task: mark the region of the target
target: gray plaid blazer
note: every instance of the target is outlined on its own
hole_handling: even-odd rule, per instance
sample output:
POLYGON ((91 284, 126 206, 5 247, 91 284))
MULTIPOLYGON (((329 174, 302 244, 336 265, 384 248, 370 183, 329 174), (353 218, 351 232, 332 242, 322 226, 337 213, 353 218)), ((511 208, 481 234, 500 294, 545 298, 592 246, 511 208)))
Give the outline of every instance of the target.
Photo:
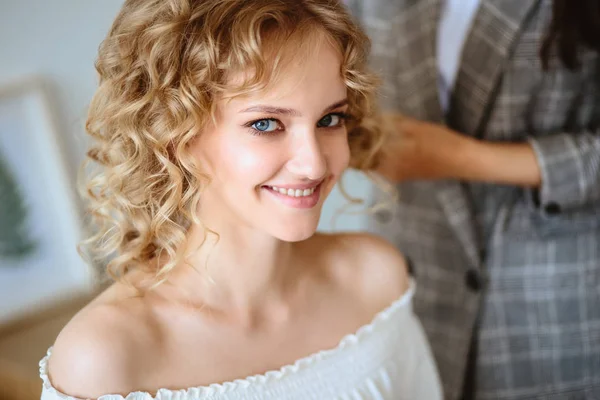
POLYGON ((414 305, 429 337, 441 375, 447 400, 460 398, 466 376, 475 383, 469 391, 475 399, 600 399, 600 58, 589 51, 582 54, 583 67, 578 72, 568 72, 555 57, 548 71, 543 73, 537 53, 551 17, 551 0, 482 0, 466 44, 447 115, 443 115, 438 99, 435 43, 442 0, 349 0, 345 1, 373 40, 372 65, 383 77, 382 106, 421 119, 448 124, 452 129, 489 141, 530 142, 535 149, 543 174, 543 185, 538 192, 517 187, 454 181, 412 182, 399 185, 399 203, 374 215, 369 229, 390 239, 413 262, 418 288, 414 305), (466 374, 469 358, 472 366, 466 374))

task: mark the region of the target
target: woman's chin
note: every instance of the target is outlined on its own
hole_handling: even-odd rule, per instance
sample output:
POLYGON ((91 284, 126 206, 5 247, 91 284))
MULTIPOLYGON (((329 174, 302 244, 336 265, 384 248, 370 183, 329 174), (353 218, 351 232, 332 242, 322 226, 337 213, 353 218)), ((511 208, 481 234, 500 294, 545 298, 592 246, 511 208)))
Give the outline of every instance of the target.
POLYGON ((288 227, 283 229, 279 229, 277 233, 274 234, 274 236, 283 241, 288 242, 299 242, 308 239, 313 236, 316 232, 318 224, 318 220, 317 222, 308 226, 300 227, 296 226, 292 228, 288 227))

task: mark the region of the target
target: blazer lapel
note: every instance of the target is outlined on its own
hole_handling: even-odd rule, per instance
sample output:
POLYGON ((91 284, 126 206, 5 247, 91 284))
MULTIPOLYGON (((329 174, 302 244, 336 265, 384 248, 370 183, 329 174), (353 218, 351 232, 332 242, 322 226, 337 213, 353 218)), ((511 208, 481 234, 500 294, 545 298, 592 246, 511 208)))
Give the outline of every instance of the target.
MULTIPOLYGON (((491 111, 506 61, 509 57, 523 25, 541 1, 511 0, 494 1, 482 0, 470 32, 466 40, 454 90, 451 96, 449 111, 445 119, 449 126, 466 134, 481 136, 484 130, 491 111)), ((463 183, 455 181, 445 181, 440 183, 437 196, 444 211, 465 251, 472 266, 478 267, 482 264, 479 252, 481 238, 476 234, 476 226, 473 222, 474 214, 469 195, 463 183)))
POLYGON ((464 45, 461 61, 454 90, 451 96, 449 111, 446 119, 449 126, 467 134, 478 137, 482 136, 494 104, 498 89, 500 86, 502 73, 512 53, 522 31, 522 27, 533 14, 542 0, 482 0, 478 10, 471 30, 464 45))
POLYGON ((481 244, 480 238, 476 233, 476 225, 473 223, 474 219, 474 214, 470 199, 464 184, 458 181, 451 181, 449 180, 436 183, 436 192, 437 198, 448 220, 464 250, 470 265, 466 265, 465 268, 473 267, 478 268, 482 265, 479 251, 481 244))

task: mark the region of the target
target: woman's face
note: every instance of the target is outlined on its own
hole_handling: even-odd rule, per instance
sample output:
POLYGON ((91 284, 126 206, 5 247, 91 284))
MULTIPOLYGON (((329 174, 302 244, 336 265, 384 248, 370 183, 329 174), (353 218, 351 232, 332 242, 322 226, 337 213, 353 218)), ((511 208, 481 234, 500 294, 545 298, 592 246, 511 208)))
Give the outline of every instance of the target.
POLYGON ((261 92, 218 103, 217 123, 202 133, 190 149, 212 181, 201 197, 200 215, 210 228, 218 229, 223 223, 241 229, 247 228, 262 232, 285 241, 299 241, 310 237, 316 230, 324 200, 348 165, 350 156, 345 122, 347 107, 347 89, 341 76, 340 56, 328 41, 324 40, 306 57, 299 58, 282 72, 278 81, 261 92))

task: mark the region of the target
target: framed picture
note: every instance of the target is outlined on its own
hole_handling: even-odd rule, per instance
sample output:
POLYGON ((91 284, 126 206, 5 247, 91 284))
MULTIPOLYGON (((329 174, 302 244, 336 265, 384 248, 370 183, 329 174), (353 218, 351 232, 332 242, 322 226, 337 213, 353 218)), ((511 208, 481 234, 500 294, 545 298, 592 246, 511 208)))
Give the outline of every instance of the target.
POLYGON ((49 97, 41 78, 33 78, 0 87, 0 326, 64 301, 90 292, 93 288, 93 271, 81 258, 77 251, 77 243, 82 239, 81 214, 75 199, 74 182, 69 181, 64 158, 50 108, 49 97))

